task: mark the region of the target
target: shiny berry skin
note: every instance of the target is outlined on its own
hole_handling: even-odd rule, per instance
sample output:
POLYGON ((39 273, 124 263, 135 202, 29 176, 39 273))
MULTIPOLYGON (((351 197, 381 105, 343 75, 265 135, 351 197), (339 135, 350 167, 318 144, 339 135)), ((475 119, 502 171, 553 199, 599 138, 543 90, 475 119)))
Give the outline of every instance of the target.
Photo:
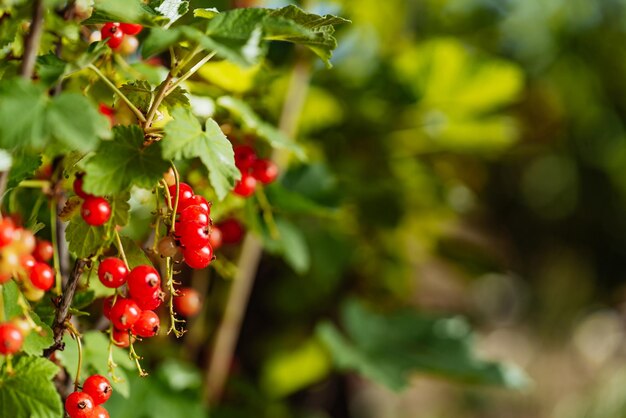
POLYGON ((110 48, 115 49, 120 46, 122 42, 124 37, 124 33, 121 29, 119 23, 109 22, 102 27, 101 31, 101 35, 102 39, 110 38, 107 42, 110 48))
POLYGON ((184 252, 184 249, 198 249, 209 244, 209 238, 208 227, 197 223, 190 222, 181 224, 177 230, 176 228, 176 233, 184 252))
POLYGON ((192 205, 194 206, 189 206, 183 210, 180 214, 178 222, 179 224, 194 223, 203 226, 209 226, 210 220, 208 213, 205 208, 199 205, 192 205))
POLYGON ((142 31, 143 27, 141 24, 124 23, 120 23, 119 26, 123 33, 127 35, 136 35, 138 34, 142 31))
POLYGON ((222 245, 222 233, 220 229, 216 226, 212 226, 210 230, 209 237, 209 242, 212 248, 215 250, 219 249, 222 245))
POLYGON ((109 315, 111 321, 116 329, 124 331, 131 329, 131 328, 139 318, 142 311, 134 300, 122 298, 118 298, 118 299, 111 309, 109 315))
POLYGON ((84 392, 72 392, 67 398, 65 402, 65 409, 70 418, 91 418, 95 408, 94 402, 90 395, 84 392))
MULTIPOLYGON (((130 343, 130 337, 128 332, 116 329, 113 330, 112 338, 115 345, 119 347, 124 348, 129 347, 130 343)), ((133 343, 134 341, 135 340, 133 336, 133 343)))
MULTIPOLYGON (((191 199, 194 195, 193 189, 188 184, 184 183, 179 183, 180 196, 179 198, 177 210, 179 213, 184 207, 186 200, 191 199)), ((171 198, 171 204, 173 208, 176 201, 176 184, 168 187, 171 198)))
POLYGON ((54 284, 55 277, 55 273, 53 269, 47 264, 42 262, 37 262, 32 268, 29 275, 30 281, 34 287, 46 291, 50 289, 54 284))
POLYGON ((238 181, 233 190, 234 193, 242 197, 250 197, 254 193, 257 181, 251 174, 246 173, 242 173, 241 179, 238 181))
POLYGON ((46 262, 53 258, 54 251, 53 247, 50 241, 44 240, 38 240, 32 255, 39 261, 46 262))
POLYGON ((109 288, 117 288, 123 285, 126 281, 127 276, 129 272, 123 260, 116 257, 110 257, 101 261, 101 262, 98 268, 98 276, 103 285, 109 288))
POLYGON ((134 325, 132 329, 133 334, 140 337, 149 338, 154 336, 158 333, 160 325, 160 321, 158 315, 154 312, 150 310, 144 310, 141 315, 138 321, 134 325))
POLYGON ((112 387, 110 383, 107 378, 101 375, 92 375, 86 379, 84 383, 82 388, 83 392, 88 394, 92 398, 95 405, 99 405, 105 403, 110 397, 112 393, 112 387))
POLYGON ((174 297, 174 305, 176 312, 183 316, 187 317, 191 317, 197 315, 201 308, 202 304, 201 299, 199 293, 195 289, 191 288, 183 288, 177 291, 178 295, 174 297))
POLYGON ((163 257, 177 257, 180 253, 180 249, 177 244, 175 240, 170 236, 166 236, 161 239, 158 243, 157 248, 158 253, 163 257))
POLYGON ((31 269, 34 267, 37 262, 37 260, 32 255, 28 254, 24 254, 20 256, 20 264, 23 269, 27 272, 30 273, 31 269))
POLYGON ((211 206, 204 197, 199 195, 195 195, 185 201, 182 208, 179 203, 178 213, 182 213, 182 211, 191 206, 195 206, 197 205, 202 207, 205 211, 207 215, 210 215, 210 210, 211 206))
POLYGON ((256 154, 253 148, 247 145, 242 145, 234 147, 234 154, 235 164, 242 172, 246 172, 253 167, 252 166, 256 160, 256 154))
POLYGON ((279 172, 278 166, 272 161, 267 159, 259 159, 255 161, 252 167, 252 175, 255 179, 264 184, 268 184, 274 182, 278 176, 279 172))
POLYGON ((146 265, 141 265, 132 269, 127 278, 127 285, 130 295, 134 300, 138 301, 151 298, 160 291, 161 281, 159 274, 153 267, 146 265))
POLYGON ((108 296, 103 299, 103 315, 108 319, 110 319, 110 314, 112 306, 113 306, 114 296, 108 296))
POLYGON ((22 346, 24 338, 22 333, 16 325, 12 323, 4 323, 0 325, 0 355, 9 355, 14 354, 20 350, 22 346))
POLYGON ((98 404, 94 410, 91 416, 91 418, 110 418, 110 416, 108 412, 103 406, 99 405, 98 404))
POLYGON ((85 199, 90 196, 91 196, 83 190, 83 179, 82 175, 76 177, 73 183, 73 189, 76 195, 84 199, 85 199))
POLYGON ((139 299, 135 299, 138 306, 143 310, 154 310, 158 308, 163 301, 164 293, 160 290, 155 293, 146 297, 139 299))
POLYGON ((4 284, 10 281, 12 277, 12 275, 10 274, 0 274, 0 285, 4 284))
POLYGON ((84 201, 82 205, 81 214, 86 223, 92 226, 99 226, 104 224, 110 219, 111 213, 111 207, 108 201, 102 197, 88 196, 84 201))
POLYGON ((8 245, 13 242, 15 233, 15 227, 13 222, 11 219, 5 218, 0 223, 0 248, 8 245))
POLYGON ((183 249, 183 257, 185 261, 188 266, 194 269, 200 269, 204 268, 208 266, 212 260, 213 256, 213 251, 210 245, 207 245, 203 247, 198 249, 186 248, 183 249))
POLYGON ((234 244, 238 243, 242 240, 244 233, 244 229, 240 222, 235 219, 227 219, 217 225, 222 233, 222 244, 234 244))

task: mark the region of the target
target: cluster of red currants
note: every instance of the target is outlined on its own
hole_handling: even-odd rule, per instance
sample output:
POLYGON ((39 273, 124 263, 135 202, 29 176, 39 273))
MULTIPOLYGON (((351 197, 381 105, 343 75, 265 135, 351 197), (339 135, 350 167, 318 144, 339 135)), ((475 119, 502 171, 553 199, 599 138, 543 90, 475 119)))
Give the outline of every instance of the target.
POLYGON ((249 197, 254 193, 257 183, 269 184, 277 179, 279 172, 278 167, 272 160, 259 158, 253 148, 247 145, 239 145, 234 148, 235 163, 241 174, 241 178, 234 188, 234 193, 243 197, 249 197))
POLYGON ((111 49, 116 49, 121 45, 124 39, 125 35, 129 35, 134 36, 141 32, 143 28, 140 24, 123 23, 113 22, 109 22, 104 24, 101 30, 101 39, 108 39, 107 43, 111 49))
POLYGON ((110 219, 111 213, 111 207, 108 201, 104 197, 94 196, 86 193, 83 189, 83 175, 77 175, 73 184, 73 189, 77 196, 81 197, 84 200, 81 207, 81 215, 87 224, 94 226, 99 226, 104 224, 110 219))
POLYGON ((154 337, 158 332, 160 325, 159 317, 154 311, 162 302, 164 294, 161 290, 161 279, 156 269, 147 265, 141 265, 134 268, 129 272, 124 261, 115 257, 110 257, 102 260, 98 268, 98 277, 104 286, 115 289, 125 285, 128 297, 116 296, 110 296, 104 299, 104 316, 112 322, 113 326, 112 341, 120 347, 129 347, 131 340, 131 335, 146 338, 154 337))
POLYGON ((167 257, 177 257, 179 250, 182 249, 182 255, 185 262, 188 266, 194 269, 206 268, 213 259, 213 248, 211 244, 210 232, 212 223, 210 217, 210 205, 204 197, 194 194, 192 187, 185 183, 180 183, 178 187, 178 202, 176 206, 177 189, 175 184, 168 187, 172 206, 176 210, 177 216, 174 228, 174 237, 167 236, 158 243, 158 250, 161 255, 167 257))
POLYGON ((0 285, 7 282, 13 278, 21 285, 24 294, 27 299, 33 301, 39 300, 54 284, 55 278, 55 271, 46 263, 53 258, 54 250, 52 244, 48 241, 35 238, 32 232, 27 229, 17 226, 11 218, 5 217, 0 222, 0 285))
POLYGON ((92 375, 86 379, 82 387, 82 391, 75 391, 68 396, 65 402, 65 409, 70 418, 110 418, 107 410, 102 406, 110 397, 112 393, 112 388, 107 378, 101 375, 92 375))

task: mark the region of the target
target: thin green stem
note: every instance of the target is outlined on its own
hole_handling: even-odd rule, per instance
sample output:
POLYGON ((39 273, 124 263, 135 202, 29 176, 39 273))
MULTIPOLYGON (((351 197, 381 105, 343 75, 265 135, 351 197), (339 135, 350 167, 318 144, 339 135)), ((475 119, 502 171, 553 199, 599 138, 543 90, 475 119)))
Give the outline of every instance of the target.
POLYGON ((4 286, 0 285, 0 322, 4 322, 6 320, 6 316, 4 306, 4 302, 3 287, 4 286))
POLYGON ((34 321, 30 315, 30 313, 32 310, 28 303, 25 299, 21 291, 18 295, 18 305, 21 309, 24 316, 26 320, 32 329, 36 332, 41 332, 42 328, 34 321))
POLYGON ((167 334, 173 333, 178 338, 182 337, 185 331, 178 330, 176 324, 180 323, 184 323, 185 321, 177 318, 176 313, 174 307, 174 297, 178 295, 174 285, 177 284, 174 280, 174 267, 171 258, 167 257, 166 260, 166 265, 167 281, 166 283, 170 297, 169 300, 170 328, 168 329, 167 334))
POLYGON ((114 232, 119 252, 124 262, 127 269, 130 270, 130 268, 121 240, 121 238, 116 228, 114 232))
POLYGON ((134 348, 133 340, 133 336, 131 332, 129 330, 129 357, 133 360, 135 361, 140 376, 143 377, 148 376, 148 373, 144 371, 140 363, 141 358, 136 352, 134 348))
POLYGON ((178 172, 173 162, 171 162, 171 166, 173 170, 175 179, 176 193, 174 205, 172 209, 171 220, 171 227, 170 229, 171 233, 175 233, 176 214, 178 209, 180 192, 180 177, 178 172))
POLYGON ((170 82, 172 78, 172 72, 170 71, 163 82, 159 90, 155 99, 150 108, 144 121, 144 128, 148 128, 152 123, 158 109, 166 95, 167 90, 170 82))
POLYGON ((159 190, 159 186, 155 187, 156 207, 156 221, 154 229, 154 239, 152 247, 152 252, 156 254, 157 253, 158 243, 160 239, 161 212, 161 203, 159 190))
POLYGON ((50 186, 50 182, 46 180, 22 180, 18 185, 18 187, 27 188, 42 188, 42 189, 51 187, 50 186))
POLYGON ((13 373, 12 358, 14 357, 11 355, 7 355, 6 358, 6 364, 7 374, 12 375, 13 373))
POLYGON ((95 72, 124 102, 128 105, 131 110, 136 115, 140 122, 145 123, 146 119, 140 110, 119 90, 112 81, 111 81, 96 67, 92 63, 87 67, 95 72))
POLYGON ((57 227, 57 206, 55 201, 52 201, 50 207, 51 240, 53 249, 53 265, 55 272, 55 293, 60 296, 62 292, 62 278, 60 272, 60 267, 58 246, 57 227))
POLYGON ((174 83, 171 84, 166 93, 166 95, 171 93, 175 88, 194 74, 205 64, 213 58, 216 54, 216 51, 210 53, 202 59, 183 75, 177 79, 174 83))
POLYGON ((67 328, 72 336, 77 342, 78 354, 78 361, 76 373, 74 381, 74 391, 77 391, 79 387, 80 377, 82 367, 83 357, 83 351, 82 342, 79 334, 72 324, 68 322, 67 328))
POLYGON ((276 224, 273 214, 273 210, 269 201, 265 193, 262 188, 256 188, 256 196, 260 206, 262 210, 264 220, 267 225, 272 239, 276 240, 280 239, 280 233, 276 224))
POLYGON ((178 62, 176 66, 172 69, 171 73, 173 76, 177 76, 177 75, 188 63, 192 61, 195 56, 203 50, 200 46, 196 46, 196 47, 188 52, 183 59, 178 62))

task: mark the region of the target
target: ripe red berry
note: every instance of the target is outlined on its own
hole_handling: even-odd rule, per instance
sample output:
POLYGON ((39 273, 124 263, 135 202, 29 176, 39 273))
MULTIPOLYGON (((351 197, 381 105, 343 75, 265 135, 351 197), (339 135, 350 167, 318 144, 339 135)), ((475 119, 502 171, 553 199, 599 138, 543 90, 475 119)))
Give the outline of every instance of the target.
POLYGON ((91 418, 95 408, 94 402, 90 395, 84 392, 72 392, 67 398, 65 402, 65 407, 66 411, 70 418, 91 418))
POLYGON ((208 213, 205 208, 199 205, 193 205, 187 207, 181 212, 179 217, 178 224, 194 223, 200 225, 205 226, 209 226, 210 220, 208 213))
POLYGON ((53 257, 54 251, 53 247, 50 241, 44 240, 38 240, 32 255, 39 261, 45 262, 50 260, 53 257))
POLYGON ((178 229, 176 229, 176 234, 179 238, 180 243, 183 249, 198 249, 209 244, 209 238, 208 227, 197 223, 190 222, 180 224, 178 229))
POLYGON ((32 255, 28 254, 22 254, 20 257, 20 264, 23 269, 28 273, 30 273, 31 269, 34 267, 37 262, 37 261, 32 255))
POLYGON ((160 291, 161 281, 159 274, 153 267, 146 265, 143 265, 133 268, 127 277, 127 284, 130 296, 136 301, 140 301, 153 298, 160 291))
POLYGON ((210 215, 210 210, 211 206, 204 197, 203 197, 199 195, 194 195, 189 199, 185 201, 185 204, 182 209, 178 211, 181 212, 188 207, 192 206, 197 205, 201 206, 204 211, 206 212, 207 216, 210 215))
POLYGON ((185 261, 188 266, 194 269, 200 269, 204 268, 208 266, 212 260, 213 256, 213 251, 210 245, 208 243, 207 245, 198 249, 186 248, 183 249, 183 256, 185 261))
MULTIPOLYGON (((130 337, 128 332, 116 329, 113 329, 113 331, 112 338, 115 345, 119 347, 124 348, 129 347, 130 343, 130 337)), ((135 339, 133 336, 133 341, 134 343, 135 339)))
POLYGON ((160 321, 158 315, 154 312, 150 310, 144 310, 141 315, 138 321, 134 325, 132 329, 132 333, 140 337, 148 338, 152 337, 158 333, 160 325, 160 321))
POLYGON ((108 412, 103 406, 99 405, 98 404, 94 410, 91 416, 91 418, 110 418, 110 416, 108 412))
POLYGON ((81 175, 77 175, 73 183, 73 189, 76 195, 84 199, 85 199, 90 196, 91 196, 83 190, 83 176, 81 175))
POLYGON ((238 195, 244 197, 249 197, 254 193, 257 181, 252 175, 244 172, 241 177, 241 178, 237 183, 234 188, 233 192, 238 195))
MULTIPOLYGON (((186 200, 191 199, 194 195, 193 189, 188 184, 184 183, 179 183, 180 196, 178 203, 177 211, 180 212, 184 207, 186 200)), ((176 184, 168 187, 171 198, 171 204, 173 208, 176 200, 176 184)))
POLYGON ((134 299, 139 307, 143 310, 154 310, 158 308, 163 301, 164 293, 160 290, 155 293, 146 297, 138 299, 134 299))
POLYGON ((246 172, 251 169, 257 157, 255 152, 253 148, 247 145, 240 145, 233 148, 234 154, 235 164, 242 172, 246 172))
POLYGON ((143 29, 142 25, 138 24, 128 23, 120 23, 120 29, 127 35, 136 35, 141 32, 142 28, 143 29))
POLYGON ((88 394, 92 398, 95 405, 99 405, 105 403, 110 397, 112 393, 112 387, 110 383, 107 378, 101 375, 92 375, 86 379, 83 385, 83 392, 88 394))
POLYGON ((176 312, 183 316, 187 317, 191 317, 196 315, 200 311, 202 304, 201 299, 199 293, 195 289, 191 288, 183 288, 177 291, 178 295, 174 297, 174 305, 176 312))
POLYGON ((22 333, 16 325, 12 323, 4 323, 0 325, 0 354, 7 355, 14 354, 20 350, 22 346, 24 338, 22 333))
POLYGON ((222 244, 222 233, 220 229, 216 226, 212 226, 210 229, 209 238, 209 242, 211 246, 214 250, 216 250, 220 248, 222 244))
POLYGON ((9 218, 4 218, 0 223, 0 247, 4 247, 10 244, 14 239, 15 227, 13 221, 9 218))
POLYGON ((268 184, 274 182, 278 176, 279 172, 278 167, 273 161, 266 159, 259 159, 254 162, 252 168, 252 174, 254 178, 264 184, 268 184))
POLYGON ((113 305, 114 297, 115 296, 108 296, 103 299, 103 315, 108 319, 110 319, 110 312, 113 305))
POLYGON ((225 244, 235 244, 241 241, 243 237, 244 233, 244 228, 238 220, 232 218, 226 220, 222 222, 217 225, 222 233, 222 242, 225 244))
POLYGON ((139 318, 141 311, 136 302, 130 299, 122 298, 118 298, 118 299, 111 309, 109 315, 110 315, 110 319, 116 329, 124 331, 129 330, 139 318))
POLYGON ((111 207, 108 201, 102 197, 88 196, 83 202, 81 210, 81 215, 87 224, 94 226, 99 226, 104 224, 110 219, 111 213, 111 207))
POLYGON ((109 288, 117 288, 123 285, 126 281, 127 276, 129 272, 123 260, 115 257, 110 257, 101 261, 101 262, 98 268, 98 276, 103 285, 109 288))
POLYGON ((111 49, 115 49, 120 46, 122 42, 124 37, 124 33, 121 29, 119 23, 112 22, 108 22, 102 27, 101 31, 101 35, 102 39, 110 38, 107 43, 111 49))
POLYGON ((101 103, 99 106, 99 111, 100 113, 108 118, 111 125, 114 125, 115 121, 115 111, 113 108, 101 103))
POLYGON ((12 277, 12 275, 10 274, 9 274, 4 273, 0 274, 0 285, 4 284, 10 281, 12 277))
POLYGON ((46 291, 50 289, 54 284, 55 277, 55 273, 53 269, 47 264, 42 262, 37 262, 32 268, 29 275, 30 281, 34 287, 46 291))

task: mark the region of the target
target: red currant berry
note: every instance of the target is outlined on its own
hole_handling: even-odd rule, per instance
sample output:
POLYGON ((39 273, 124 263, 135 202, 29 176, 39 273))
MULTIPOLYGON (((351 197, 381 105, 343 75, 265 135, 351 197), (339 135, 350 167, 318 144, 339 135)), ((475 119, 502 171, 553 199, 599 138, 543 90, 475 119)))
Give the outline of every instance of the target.
POLYGON ((91 418, 110 418, 110 416, 108 412, 103 406, 99 405, 98 404, 94 410, 91 416, 91 418))
POLYGON ((158 308, 163 301, 164 293, 160 290, 155 293, 146 297, 139 299, 135 299, 138 306, 143 310, 154 310, 158 308))
POLYGON ((134 325, 132 329, 132 333, 140 337, 149 338, 154 336, 158 333, 160 325, 160 321, 158 316, 155 312, 148 310, 144 310, 141 315, 138 321, 134 325))
MULTIPOLYGON (((187 200, 192 198, 194 195, 193 189, 188 184, 184 183, 179 183, 180 196, 179 198, 177 210, 179 212, 181 211, 184 205, 187 200)), ((176 191, 176 184, 168 187, 170 195, 172 208, 175 205, 177 192, 176 191)))
POLYGON ((139 318, 141 311, 136 302, 130 299, 122 298, 118 298, 118 299, 111 309, 109 315, 110 315, 110 319, 116 329, 124 331, 129 330, 139 318))
POLYGON ((240 222, 235 219, 228 219, 217 225, 222 233, 222 242, 225 244, 235 244, 241 241, 243 237, 244 233, 244 229, 240 222))
POLYGON ((105 403, 110 397, 112 393, 112 387, 110 383, 107 378, 101 375, 92 375, 86 379, 83 385, 83 392, 88 394, 92 398, 95 405, 99 405, 105 403))
POLYGON ((252 170, 252 174, 254 178, 264 184, 268 184, 274 182, 278 176, 279 172, 278 167, 273 161, 266 159, 258 159, 253 165, 252 170))
POLYGON ((5 355, 9 355, 14 354, 20 350, 22 346, 24 338, 22 333, 16 325, 12 323, 4 323, 0 325, 0 354, 5 355))
POLYGON ((200 269, 204 268, 208 266, 212 260, 213 256, 213 251, 210 245, 208 243, 207 245, 198 249, 186 248, 183 249, 183 256, 185 261, 188 266, 194 269, 200 269))
POLYGON ((256 159, 256 154, 254 150, 251 146, 245 145, 235 146, 233 150, 234 152, 235 165, 243 172, 247 172, 250 168, 251 169, 256 159))
POLYGON ((182 223, 176 231, 176 235, 179 237, 179 240, 183 249, 198 249, 209 244, 209 238, 208 227, 195 223, 182 223))
POLYGON ((101 261, 101 262, 98 268, 98 276, 103 285, 109 288, 117 288, 123 285, 126 281, 127 276, 129 272, 123 260, 115 257, 110 257, 101 261))
POLYGON ((220 229, 216 226, 212 226, 210 230, 209 237, 209 242, 212 248, 215 250, 219 249, 222 245, 222 233, 220 229))
POLYGON ((0 285, 4 284, 10 281, 12 277, 12 275, 10 274, 6 274, 2 273, 4 274, 0 274, 0 285))
POLYGON ((110 219, 111 213, 111 207, 108 201, 101 197, 88 196, 83 202, 81 210, 81 214, 86 223, 93 226, 99 226, 104 224, 110 219))
POLYGON ((170 236, 166 236, 160 240, 157 246, 157 250, 159 254, 163 257, 177 257, 180 253, 180 249, 177 244, 175 240, 170 236))
POLYGON ((242 173, 241 179, 237 183, 234 189, 234 193, 242 197, 247 197, 251 196, 254 192, 257 182, 255 178, 251 175, 247 173, 242 173))
POLYGON ((84 392, 72 392, 67 398, 65 402, 65 407, 66 411, 70 418, 91 418, 95 408, 94 402, 90 395, 84 392))
POLYGON ((83 176, 81 175, 77 175, 73 183, 73 189, 76 195, 84 199, 85 199, 92 195, 90 195, 83 190, 83 176))
POLYGON ((178 295, 174 297, 174 305, 176 312, 183 316, 187 317, 191 317, 196 315, 200 311, 202 304, 201 299, 199 293, 195 289, 191 288, 183 288, 177 291, 178 295))
POLYGON ((50 289, 54 284, 55 277, 55 273, 53 269, 47 264, 42 262, 37 262, 32 268, 29 275, 30 281, 34 287, 46 291, 50 289))
MULTIPOLYGON (((116 346, 123 348, 129 347, 130 343, 130 337, 128 332, 116 329, 114 329, 113 332, 112 336, 113 342, 116 346)), ((133 337, 132 341, 134 342, 135 338, 133 337)))
POLYGON ((120 23, 120 29, 127 35, 135 35, 139 34, 142 30, 143 29, 142 25, 138 24, 126 23, 120 23))
POLYGON ((32 255, 28 254, 24 254, 20 256, 20 264, 23 269, 27 272, 30 273, 31 269, 34 267, 37 262, 37 261, 32 255))
POLYGON ((204 226, 209 226, 210 220, 208 213, 202 206, 198 205, 193 205, 186 208, 180 213, 179 220, 179 224, 193 223, 204 226))
POLYGON ((132 269, 127 278, 127 284, 130 296, 135 300, 142 300, 151 298, 160 291, 161 281, 159 274, 153 267, 146 265, 141 265, 132 269))
POLYGON ((0 223, 0 247, 4 247, 8 245, 13 242, 15 233, 15 227, 13 221, 8 218, 4 218, 0 223))
POLYGON ((103 315, 108 319, 110 319, 110 314, 112 306, 113 306, 114 296, 108 296, 103 299, 103 315))
POLYGON ((53 257, 54 251, 53 247, 50 241, 44 240, 38 240, 32 255, 39 261, 45 262, 50 260, 53 257))
POLYGON ((100 103, 99 106, 99 111, 102 115, 107 116, 114 116, 115 112, 115 110, 111 107, 103 103, 100 103))
POLYGON ((122 42, 124 37, 124 33, 121 29, 119 23, 109 22, 102 27, 101 31, 101 35, 102 39, 110 38, 107 43, 111 49, 115 49, 120 46, 122 42))
POLYGON ((207 216, 210 215, 210 210, 211 206, 204 197, 203 197, 199 195, 194 195, 189 199, 185 201, 185 204, 181 210, 179 205, 179 212, 181 212, 188 207, 198 205, 202 207, 205 212, 206 212, 207 216))

